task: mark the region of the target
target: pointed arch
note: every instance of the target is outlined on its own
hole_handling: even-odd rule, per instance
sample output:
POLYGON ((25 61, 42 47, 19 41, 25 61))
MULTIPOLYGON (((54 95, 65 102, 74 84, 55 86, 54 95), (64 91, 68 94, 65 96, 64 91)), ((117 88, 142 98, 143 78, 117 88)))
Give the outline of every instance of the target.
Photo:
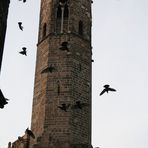
POLYGON ((68 3, 67 1, 69 0, 59 0, 56 6, 56 21, 55 19, 56 23, 56 29, 55 29, 57 33, 61 33, 66 32, 68 27, 68 23, 69 11, 68 3))
POLYGON ((69 11, 67 3, 64 8, 64 19, 68 19, 69 15, 69 11))
POLYGON ((57 9, 57 19, 61 19, 62 13, 61 6, 59 5, 57 9))

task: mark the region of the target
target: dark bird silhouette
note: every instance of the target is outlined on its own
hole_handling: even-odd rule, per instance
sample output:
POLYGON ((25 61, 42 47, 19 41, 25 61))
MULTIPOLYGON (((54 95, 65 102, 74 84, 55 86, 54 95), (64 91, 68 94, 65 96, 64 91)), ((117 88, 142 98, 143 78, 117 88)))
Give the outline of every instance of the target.
POLYGON ((72 109, 81 109, 86 106, 88 106, 88 104, 86 103, 81 103, 80 101, 76 101, 74 105, 73 104, 72 109))
POLYGON ((70 106, 70 104, 62 104, 62 106, 59 106, 57 107, 66 112, 67 112, 67 110, 70 106))
POLYGON ((48 73, 48 72, 52 73, 55 69, 51 64, 50 67, 45 68, 41 73, 48 73))
POLYGON ((108 91, 117 91, 115 89, 111 88, 110 89, 110 85, 104 85, 104 89, 100 94, 100 96, 106 92, 108 93, 108 91))
POLYGON ((23 55, 27 56, 27 54, 26 47, 23 47, 22 49, 23 51, 18 52, 23 55))
POLYGON ((69 47, 67 46, 69 46, 68 43, 69 42, 62 42, 61 47, 58 49, 69 52, 69 47))
POLYGON ((8 102, 8 100, 9 99, 5 98, 0 88, 0 108, 4 108, 4 105, 8 104, 7 100, 8 102))
POLYGON ((19 28, 19 29, 23 31, 23 29, 22 22, 18 22, 19 28))
POLYGON ((32 131, 27 128, 25 132, 27 134, 33 138, 34 140, 35 138, 35 136, 32 131))
POLYGON ((95 62, 94 61, 92 58, 91 62, 95 62))

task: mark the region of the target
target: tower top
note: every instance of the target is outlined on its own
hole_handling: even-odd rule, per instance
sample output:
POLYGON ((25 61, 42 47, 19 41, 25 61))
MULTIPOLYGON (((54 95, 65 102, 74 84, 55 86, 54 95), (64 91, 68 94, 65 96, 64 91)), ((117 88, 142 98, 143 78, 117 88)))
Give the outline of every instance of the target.
POLYGON ((72 33, 71 34, 77 35, 86 40, 90 41, 91 39, 91 26, 92 22, 91 7, 91 0, 42 0, 41 2, 40 21, 39 38, 39 42, 41 42, 45 37, 46 36, 53 34, 59 35, 68 33, 68 34, 72 33))

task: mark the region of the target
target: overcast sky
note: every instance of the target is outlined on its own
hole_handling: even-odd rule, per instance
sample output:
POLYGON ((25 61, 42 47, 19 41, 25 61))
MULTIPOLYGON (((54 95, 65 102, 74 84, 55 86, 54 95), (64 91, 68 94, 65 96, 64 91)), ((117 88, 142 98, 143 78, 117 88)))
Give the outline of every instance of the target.
MULTIPOLYGON (((93 7, 92 45, 93 47, 93 57, 94 61, 93 66, 93 79, 92 94, 93 111, 92 134, 92 142, 93 146, 100 146, 100 148, 148 148, 148 84, 148 0, 94 0, 93 7), (113 88, 117 89, 117 92, 113 92, 99 96, 104 84, 110 84, 113 88)), ((17 0, 11 0, 9 11, 8 24, 3 61, 0 80, 0 86, 5 96, 10 99, 9 104, 5 106, 5 108, 0 110, 0 148, 7 148, 7 142, 16 140, 18 136, 23 135, 25 130, 31 123, 31 116, 33 92, 34 78, 36 55, 36 47, 38 35, 39 14, 40 0, 29 0, 25 3, 17 0), (27 47, 28 55, 27 57, 23 56, 18 53, 24 45, 27 47), (24 30, 23 32, 19 31, 17 22, 23 21, 24 30)))

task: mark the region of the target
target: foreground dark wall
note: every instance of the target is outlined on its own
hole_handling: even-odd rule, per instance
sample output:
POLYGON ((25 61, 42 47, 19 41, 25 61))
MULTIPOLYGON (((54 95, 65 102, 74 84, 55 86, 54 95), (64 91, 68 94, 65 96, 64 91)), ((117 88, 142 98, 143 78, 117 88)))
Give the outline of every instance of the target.
POLYGON ((0 70, 1 72, 2 59, 4 47, 5 37, 7 25, 7 19, 8 13, 8 9, 10 1, 11 0, 0 0, 0 70))

